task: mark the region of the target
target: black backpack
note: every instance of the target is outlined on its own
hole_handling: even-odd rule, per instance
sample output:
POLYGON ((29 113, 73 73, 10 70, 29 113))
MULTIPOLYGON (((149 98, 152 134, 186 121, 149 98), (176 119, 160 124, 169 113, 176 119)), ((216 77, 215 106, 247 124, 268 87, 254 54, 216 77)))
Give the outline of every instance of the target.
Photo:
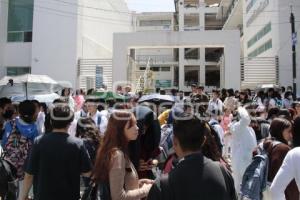
POLYGON ((15 169, 14 168, 10 163, 3 159, 3 155, 2 157, 1 155, 0 160, 0 199, 7 200, 17 200, 18 186, 18 180, 15 175, 16 173, 15 169))
POLYGON ((85 191, 81 199, 82 200, 111 200, 111 196, 109 183, 105 182, 95 183, 92 179, 89 184, 89 186, 85 191))

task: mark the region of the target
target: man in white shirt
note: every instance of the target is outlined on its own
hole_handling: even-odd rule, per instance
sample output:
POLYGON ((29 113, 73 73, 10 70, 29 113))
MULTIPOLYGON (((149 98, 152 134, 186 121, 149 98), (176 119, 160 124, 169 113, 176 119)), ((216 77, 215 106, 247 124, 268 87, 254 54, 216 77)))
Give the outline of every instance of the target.
POLYGON ((271 188, 270 187, 271 191, 272 200, 285 200, 285 193, 284 193, 286 188, 293 179, 295 179, 298 189, 299 191, 300 189, 300 146, 289 151, 284 160, 272 183, 271 188))
POLYGON ((222 114, 223 110, 223 104, 221 100, 219 99, 220 93, 220 91, 218 90, 213 90, 213 93, 212 91, 213 98, 209 101, 208 108, 208 112, 210 112, 214 110, 217 110, 221 112, 222 114))
POLYGON ((87 116, 92 118, 95 123, 99 129, 101 137, 102 135, 103 137, 106 130, 108 122, 108 119, 99 112, 97 108, 98 108, 98 103, 91 99, 87 99, 86 102, 88 112, 87 116))
POLYGON ((76 112, 75 112, 74 116, 75 114, 75 119, 78 120, 83 117, 87 117, 87 114, 88 112, 86 104, 84 103, 81 109, 76 112))

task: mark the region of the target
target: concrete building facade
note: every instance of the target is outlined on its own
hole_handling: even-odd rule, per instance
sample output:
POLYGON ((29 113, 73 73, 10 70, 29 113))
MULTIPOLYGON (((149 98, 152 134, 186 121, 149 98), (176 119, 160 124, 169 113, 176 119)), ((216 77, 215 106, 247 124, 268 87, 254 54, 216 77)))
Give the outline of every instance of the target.
MULTIPOLYGON (((278 84, 284 86, 288 86, 293 84, 292 67, 292 50, 291 27, 290 21, 291 5, 294 12, 296 24, 295 22, 296 31, 299 32, 300 26, 300 1, 294 0, 281 1, 279 0, 263 0, 259 1, 255 0, 221 0, 219 8, 218 17, 223 18, 224 24, 223 29, 227 30, 240 28, 243 34, 241 35, 242 65, 242 87, 249 87, 253 88, 259 84, 268 83, 278 84)), ((299 65, 300 57, 297 55, 297 84, 300 85, 300 72, 299 65)), ((300 51, 299 42, 296 46, 296 52, 300 51)), ((298 95, 300 95, 300 91, 298 86, 298 95)))
POLYGON ((216 18, 218 11, 218 1, 190 0, 180 0, 175 2, 176 13, 142 13, 136 16, 136 33, 124 34, 115 34, 114 41, 113 80, 128 80, 134 82, 143 72, 146 63, 149 58, 151 67, 154 72, 154 77, 157 87, 162 87, 167 89, 174 88, 178 88, 179 90, 190 91, 191 84, 200 84, 205 86, 214 88, 225 87, 240 88, 240 35, 239 30, 222 31, 222 21, 216 18), (128 73, 118 73, 123 63, 128 63, 128 68, 123 70, 128 73), (140 57, 144 58, 143 63, 138 62, 140 57), (152 24, 145 28, 142 24, 152 24), (138 74, 133 78, 129 76, 136 73, 138 74), (123 60, 124 56, 128 56, 128 60, 123 60), (134 65, 130 62, 134 59, 134 65), (120 44, 124 44, 123 48, 120 44))
MULTIPOLYGON (((111 63, 113 48, 113 32, 127 32, 132 31, 132 16, 124 0, 104 0, 100 1, 78 0, 68 0, 64 1, 54 0, 50 1, 36 0, 6 0, 0 2, 0 77, 7 75, 17 75, 25 73, 40 74, 46 74, 58 81, 67 81, 71 83, 74 88, 83 87, 87 89, 86 78, 91 77, 95 77, 95 67, 103 65, 108 66, 100 73, 107 72, 108 78, 101 77, 103 84, 103 79, 108 79, 111 81, 111 63), (88 63, 90 70, 85 70, 84 66, 80 69, 79 63, 88 63)), ((95 79, 92 79, 89 87, 95 87, 95 79)))

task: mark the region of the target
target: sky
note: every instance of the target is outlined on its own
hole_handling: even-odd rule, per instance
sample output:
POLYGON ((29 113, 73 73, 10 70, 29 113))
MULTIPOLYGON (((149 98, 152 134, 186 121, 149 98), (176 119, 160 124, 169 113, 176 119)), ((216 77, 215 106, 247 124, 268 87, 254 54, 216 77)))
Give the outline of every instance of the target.
POLYGON ((174 0, 126 0, 127 3, 130 10, 140 12, 172 12, 175 10, 174 5, 174 0))

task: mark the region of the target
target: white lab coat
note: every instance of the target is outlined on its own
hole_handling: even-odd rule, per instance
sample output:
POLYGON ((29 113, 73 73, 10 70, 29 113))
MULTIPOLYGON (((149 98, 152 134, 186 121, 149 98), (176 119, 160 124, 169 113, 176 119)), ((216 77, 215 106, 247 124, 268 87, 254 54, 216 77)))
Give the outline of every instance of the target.
POLYGON ((271 188, 271 192, 272 200, 286 200, 285 195, 284 193, 286 188, 290 182, 294 179, 295 179, 298 189, 299 191, 300 189, 300 147, 297 147, 288 152, 288 153, 285 158, 281 167, 277 173, 272 183, 271 188))
POLYGON ((231 150, 232 150, 231 154, 231 158, 233 174, 233 179, 234 177, 236 191, 239 192, 240 190, 240 183, 241 185, 243 175, 246 169, 252 160, 252 153, 257 145, 255 133, 253 129, 249 125, 251 121, 248 113, 246 109, 242 107, 238 107, 238 112, 240 116, 240 120, 231 124, 230 127, 230 132, 232 133, 231 150))

